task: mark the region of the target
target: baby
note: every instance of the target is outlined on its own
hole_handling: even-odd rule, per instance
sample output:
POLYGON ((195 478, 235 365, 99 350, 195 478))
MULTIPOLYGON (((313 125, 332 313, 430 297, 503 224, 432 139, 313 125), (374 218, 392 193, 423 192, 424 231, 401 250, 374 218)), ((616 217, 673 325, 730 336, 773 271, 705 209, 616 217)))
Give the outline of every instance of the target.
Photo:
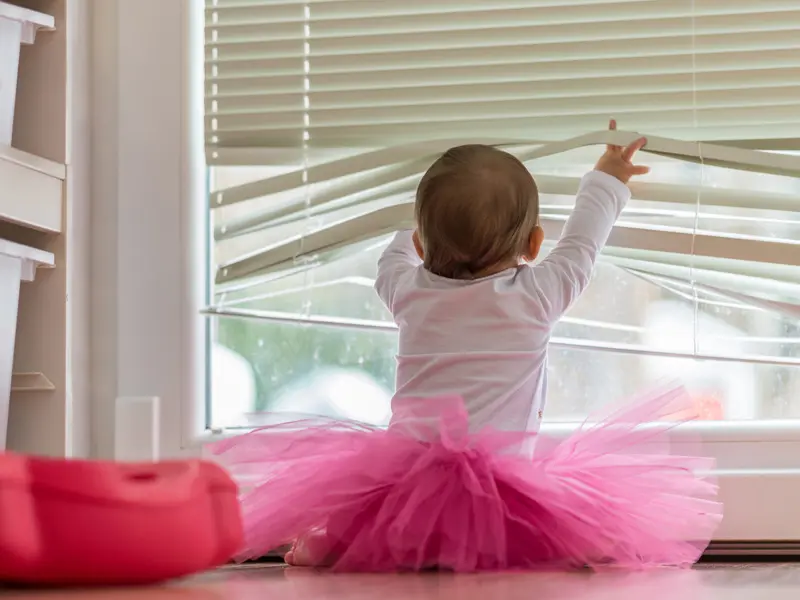
POLYGON ((469 145, 450 149, 429 168, 418 186, 415 208, 417 230, 399 232, 379 260, 376 290, 399 326, 399 348, 396 389, 392 407, 393 423, 412 415, 403 398, 424 398, 453 394, 462 396, 469 415, 471 432, 489 425, 496 429, 537 431, 542 417, 547 388, 547 347, 553 327, 589 283, 595 261, 631 193, 625 185, 632 176, 647 173, 649 168, 632 164, 631 159, 646 142, 641 138, 626 148, 609 146, 594 169, 581 180, 574 209, 555 248, 537 265, 527 265, 539 255, 545 234, 539 224, 539 199, 535 181, 525 166, 512 155, 489 146, 469 145))
MULTIPOLYGON (((436 405, 436 399, 457 396, 463 399, 471 434, 488 427, 509 432, 539 430, 547 389, 547 347, 554 325, 589 283, 595 261, 630 195, 626 184, 632 176, 647 173, 649 168, 632 164, 632 158, 647 142, 642 138, 625 148, 610 145, 595 167, 580 183, 574 209, 555 248, 537 265, 527 265, 538 257, 545 235, 539 224, 539 201, 536 183, 525 166, 513 156, 490 146, 470 145, 449 149, 427 171, 418 186, 415 209, 417 230, 399 232, 379 260, 375 289, 399 325, 399 350, 397 376, 390 431, 424 420, 425 399, 436 405)), ((322 565, 332 563, 330 540, 320 531, 301 536, 285 558, 292 565, 322 565)), ((364 439, 354 432, 355 445, 364 439)), ((371 495, 365 491, 365 508, 371 495)), ((439 418, 434 407, 429 416, 439 418)), ((363 479, 357 485, 368 489, 363 479)))

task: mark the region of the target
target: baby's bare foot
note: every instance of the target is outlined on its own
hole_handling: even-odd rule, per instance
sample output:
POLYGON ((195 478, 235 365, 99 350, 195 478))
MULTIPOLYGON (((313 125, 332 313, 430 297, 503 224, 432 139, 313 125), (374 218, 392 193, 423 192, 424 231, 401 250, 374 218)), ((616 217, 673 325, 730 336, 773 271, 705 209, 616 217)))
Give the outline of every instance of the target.
POLYGON ((293 566, 320 567, 327 567, 332 565, 333 561, 331 554, 331 549, 326 533, 321 531, 316 531, 308 534, 296 540, 289 551, 285 555, 284 559, 287 565, 293 566))

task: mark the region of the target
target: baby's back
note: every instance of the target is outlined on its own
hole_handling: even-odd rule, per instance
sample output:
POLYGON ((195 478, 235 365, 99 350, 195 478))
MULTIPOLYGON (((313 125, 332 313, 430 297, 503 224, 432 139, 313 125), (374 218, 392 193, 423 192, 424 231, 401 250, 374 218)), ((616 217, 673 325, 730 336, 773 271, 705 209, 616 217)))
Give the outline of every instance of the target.
POLYGON ((547 344, 554 325, 588 285, 597 255, 607 240, 613 225, 630 196, 628 188, 613 176, 594 170, 581 180, 573 212, 565 225, 558 243, 538 265, 510 268, 480 279, 455 279, 438 276, 425 269, 416 251, 410 230, 398 233, 379 260, 375 288, 399 327, 400 335, 396 392, 393 401, 393 418, 401 418, 409 405, 404 399, 460 395, 470 415, 470 427, 474 430, 487 426, 508 430, 537 430, 543 409, 547 385, 547 344))
POLYGON ((546 357, 550 328, 530 291, 532 267, 522 266, 474 281, 458 281, 435 276, 420 266, 399 284, 393 311, 400 331, 396 394, 393 400, 393 414, 402 416, 404 399, 456 395, 462 396, 470 418, 471 429, 476 430, 488 425, 505 430, 532 430, 537 429, 546 391, 546 357))

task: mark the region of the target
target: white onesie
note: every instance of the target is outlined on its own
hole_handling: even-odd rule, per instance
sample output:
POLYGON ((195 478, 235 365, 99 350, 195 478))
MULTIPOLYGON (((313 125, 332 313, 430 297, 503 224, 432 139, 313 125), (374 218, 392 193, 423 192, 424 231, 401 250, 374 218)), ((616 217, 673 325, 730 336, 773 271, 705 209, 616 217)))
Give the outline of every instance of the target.
POLYGON ((596 257, 606 242, 614 223, 630 197, 630 191, 622 182, 602 172, 592 171, 582 178, 574 209, 556 245, 541 263, 513 268, 476 280, 454 280, 435 275, 425 269, 415 251, 410 231, 400 231, 380 257, 375 288, 399 327, 399 347, 395 395, 392 401, 393 415, 402 412, 403 398, 426 398, 454 394, 462 397, 470 418, 470 431, 476 431, 488 425, 498 429, 516 431, 536 431, 539 427, 547 389, 547 347, 554 325, 589 283, 596 257))

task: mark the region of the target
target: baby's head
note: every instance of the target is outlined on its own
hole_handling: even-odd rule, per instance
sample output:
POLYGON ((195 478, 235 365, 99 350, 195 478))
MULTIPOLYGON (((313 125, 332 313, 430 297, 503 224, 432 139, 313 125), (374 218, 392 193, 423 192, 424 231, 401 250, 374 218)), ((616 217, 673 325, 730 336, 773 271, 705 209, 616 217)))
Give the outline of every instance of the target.
POLYGON ((539 203, 536 184, 528 170, 515 156, 489 146, 466 145, 448 149, 425 173, 417 189, 415 208, 418 238, 417 249, 427 269, 435 274, 452 279, 473 279, 489 275, 517 265, 523 260, 533 260, 537 255, 544 235, 538 224, 539 203))

